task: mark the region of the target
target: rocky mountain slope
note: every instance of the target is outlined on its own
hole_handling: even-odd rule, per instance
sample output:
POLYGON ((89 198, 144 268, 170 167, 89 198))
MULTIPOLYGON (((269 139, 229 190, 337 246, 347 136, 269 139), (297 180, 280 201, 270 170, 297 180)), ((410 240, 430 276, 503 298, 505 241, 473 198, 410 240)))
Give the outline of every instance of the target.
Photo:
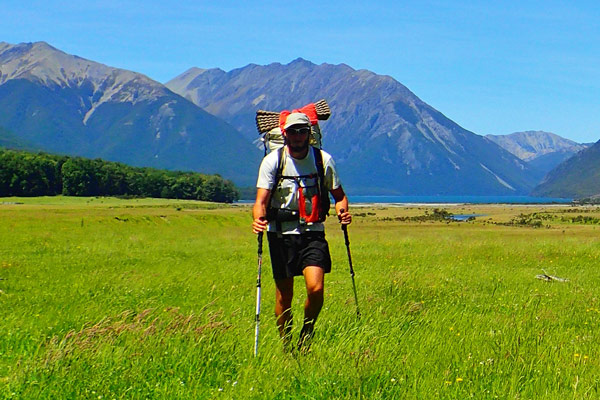
POLYGON ((160 84, 139 73, 114 68, 65 53, 43 42, 13 45, 1 42, 0 50, 0 126, 18 136, 20 140, 44 151, 90 157, 99 157, 132 165, 196 171, 206 173, 218 173, 242 185, 251 185, 255 180, 254 171, 260 159, 253 145, 227 123, 201 109, 160 84))
POLYGON ((527 131, 523 132, 518 132, 507 135, 486 135, 486 137, 499 145, 526 162, 541 174, 540 180, 549 172, 561 163, 571 157, 578 152, 588 147, 588 144, 580 144, 552 133, 541 131, 527 131))
POLYGON ((251 65, 228 72, 217 69, 192 68, 166 84, 169 88, 230 123, 249 139, 258 137, 253 120, 257 109, 278 111, 298 107, 325 97, 332 109, 332 117, 321 125, 324 133, 324 148, 333 154, 340 168, 345 187, 354 194, 435 194, 507 195, 528 193, 536 182, 529 165, 491 141, 464 129, 421 100, 404 86, 389 76, 382 76, 366 70, 356 70, 346 65, 314 64, 301 58, 286 65, 276 63, 265 66, 251 65))

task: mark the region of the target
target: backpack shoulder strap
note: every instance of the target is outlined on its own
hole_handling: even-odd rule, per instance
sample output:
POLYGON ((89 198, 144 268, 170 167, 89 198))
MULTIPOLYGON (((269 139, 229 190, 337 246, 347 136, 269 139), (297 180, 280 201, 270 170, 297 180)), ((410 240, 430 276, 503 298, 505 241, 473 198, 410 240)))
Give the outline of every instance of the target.
POLYGON ((284 146, 277 149, 278 156, 278 160, 276 173, 274 185, 273 189, 274 191, 277 187, 282 176, 283 171, 285 164, 286 155, 285 154, 285 146, 284 146))
MULTIPOLYGON (((284 146, 277 149, 277 168, 274 182, 269 195, 269 200, 267 204, 267 213, 269 216, 269 210, 271 209, 271 205, 274 193, 282 179, 282 173, 284 168, 286 157, 285 150, 285 146, 284 146)), ((282 232, 282 225, 280 219, 275 219, 276 229, 277 234, 279 238, 281 238, 282 232)))
POLYGON ((325 173, 323 160, 322 151, 316 147, 312 147, 316 165, 319 183, 318 185, 321 202, 320 219, 323 222, 329 214, 330 202, 328 190, 325 186, 325 173))
POLYGON ((320 179, 324 181, 324 171, 323 158, 321 150, 316 147, 312 147, 316 165, 317 171, 318 174, 320 179))
POLYGON ((274 191, 276 190, 281 180, 285 162, 285 156, 284 152, 286 147, 281 147, 277 149, 277 167, 275 177, 273 184, 271 188, 270 196, 268 204, 268 207, 270 207, 274 191))

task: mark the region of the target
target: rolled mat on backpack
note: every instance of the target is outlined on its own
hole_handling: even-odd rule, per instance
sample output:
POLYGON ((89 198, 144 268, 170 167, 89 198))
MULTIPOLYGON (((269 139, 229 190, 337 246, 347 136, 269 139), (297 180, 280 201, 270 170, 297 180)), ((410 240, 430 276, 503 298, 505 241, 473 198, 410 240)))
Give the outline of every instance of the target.
MULTIPOLYGON (((259 134, 270 131, 275 128, 280 127, 282 120, 284 121, 288 114, 289 115, 290 111, 286 110, 279 112, 260 110, 256 110, 256 124, 259 134)), ((292 112, 301 112, 306 114, 311 121, 312 126, 318 124, 318 120, 327 120, 331 114, 331 110, 326 100, 323 99, 313 103, 308 104, 301 108, 293 110, 292 112)))

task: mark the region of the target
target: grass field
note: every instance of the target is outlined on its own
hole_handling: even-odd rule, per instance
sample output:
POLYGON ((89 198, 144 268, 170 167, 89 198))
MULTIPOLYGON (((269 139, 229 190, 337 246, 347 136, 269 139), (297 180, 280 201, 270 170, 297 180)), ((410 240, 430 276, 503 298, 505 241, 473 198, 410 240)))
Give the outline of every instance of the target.
MULTIPOLYGON (((600 209, 563 206, 445 206, 450 213, 485 214, 470 222, 452 222, 432 219, 433 207, 356 207, 349 232, 362 318, 357 320, 343 234, 334 218, 326 222, 334 269, 326 278, 326 302, 317 326, 316 336, 309 354, 285 354, 279 342, 273 317, 274 291, 267 250, 263 268, 263 295, 259 357, 253 357, 257 254, 256 237, 250 232, 250 206, 183 201, 60 198, 0 198, 0 399, 247 399, 334 399, 489 399, 595 399, 600 397, 600 340, 598 336, 600 305, 600 209), (535 277, 544 271, 569 281, 548 283, 535 277)), ((304 296, 302 280, 297 280, 293 312, 300 321, 304 296)))

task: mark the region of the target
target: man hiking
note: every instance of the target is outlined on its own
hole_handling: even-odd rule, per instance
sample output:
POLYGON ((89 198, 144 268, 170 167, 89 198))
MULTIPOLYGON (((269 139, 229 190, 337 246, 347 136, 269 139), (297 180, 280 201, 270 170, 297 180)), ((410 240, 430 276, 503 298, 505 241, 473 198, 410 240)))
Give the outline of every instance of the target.
POLYGON ((324 274, 331 272, 331 259, 322 221, 329 209, 329 192, 333 196, 337 215, 341 223, 346 225, 351 223, 352 218, 348 210, 348 200, 343 190, 333 160, 329 154, 309 145, 309 135, 311 131, 311 121, 305 113, 292 112, 280 124, 286 145, 278 151, 273 151, 264 158, 259 169, 256 200, 253 209, 253 232, 258 233, 267 230, 272 267, 276 288, 276 298, 275 311, 279 333, 287 350, 291 341, 292 316, 291 309, 293 294, 294 276, 304 276, 307 293, 304 309, 304 321, 298 344, 299 349, 308 350, 309 340, 312 336, 315 322, 322 308, 324 297, 324 274))

